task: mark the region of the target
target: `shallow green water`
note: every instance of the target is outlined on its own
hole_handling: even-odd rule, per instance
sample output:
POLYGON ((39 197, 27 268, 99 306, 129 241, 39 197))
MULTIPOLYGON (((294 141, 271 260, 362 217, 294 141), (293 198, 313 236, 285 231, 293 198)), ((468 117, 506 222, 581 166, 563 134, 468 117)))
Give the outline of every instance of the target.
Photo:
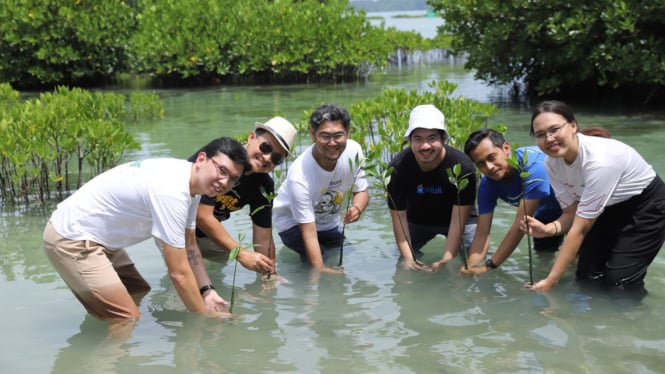
MULTIPOLYGON (((380 195, 373 193, 369 207, 359 222, 345 229, 354 251, 345 255, 345 275, 314 279, 291 251, 278 248, 278 272, 289 281, 269 289, 251 272, 239 268, 236 313, 243 317, 236 321, 208 320, 186 312, 167 275, 161 256, 151 240, 129 248, 129 253, 154 289, 140 303, 142 318, 127 341, 119 344, 106 339, 106 324, 88 317, 43 255, 41 234, 51 208, 0 212, 0 293, 4 300, 0 315, 1 342, 0 365, 4 373, 73 373, 77 372, 152 373, 234 373, 319 372, 380 373, 471 372, 641 373, 662 372, 665 348, 665 254, 661 253, 646 275, 649 294, 638 307, 616 303, 603 294, 584 292, 573 282, 570 270, 556 289, 546 294, 534 294, 521 287, 529 280, 525 244, 499 269, 478 277, 458 277, 459 261, 432 275, 397 269, 397 257, 386 207, 380 195)), ((502 111, 490 122, 507 124, 509 140, 525 145, 532 143, 528 135, 529 107, 509 105, 499 91, 486 88, 455 65, 404 69, 376 76, 371 82, 360 84, 235 87, 160 91, 167 109, 164 120, 138 125, 130 129, 144 148, 127 158, 162 156, 186 157, 213 137, 246 133, 256 122, 277 114, 299 122, 303 112, 325 101, 346 105, 375 95, 388 86, 423 90, 432 79, 447 79, 461 84, 459 93, 479 100, 497 102, 502 111)), ((577 113, 581 125, 594 123, 608 127, 613 136, 637 148, 650 161, 661 175, 665 175, 662 147, 665 142, 665 114, 623 114, 616 108, 589 111, 582 108, 577 113)), ((208 261, 207 268, 222 297, 230 298, 233 266, 208 261)), ((501 204, 494 220, 493 247, 498 244, 515 211, 501 204)), ((251 231, 247 211, 236 214, 226 226, 234 234, 251 231)), ((554 257, 546 255, 535 258, 535 276, 540 278, 548 272, 554 257)), ((437 238, 425 248, 427 262, 440 256, 445 239, 437 238)))

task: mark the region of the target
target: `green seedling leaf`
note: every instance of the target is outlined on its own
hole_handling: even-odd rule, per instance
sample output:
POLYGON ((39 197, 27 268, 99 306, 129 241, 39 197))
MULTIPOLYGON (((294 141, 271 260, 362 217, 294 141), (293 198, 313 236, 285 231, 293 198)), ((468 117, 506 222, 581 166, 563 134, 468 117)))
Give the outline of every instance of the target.
POLYGON ((229 258, 231 261, 236 260, 240 250, 240 246, 233 247, 230 253, 229 258))

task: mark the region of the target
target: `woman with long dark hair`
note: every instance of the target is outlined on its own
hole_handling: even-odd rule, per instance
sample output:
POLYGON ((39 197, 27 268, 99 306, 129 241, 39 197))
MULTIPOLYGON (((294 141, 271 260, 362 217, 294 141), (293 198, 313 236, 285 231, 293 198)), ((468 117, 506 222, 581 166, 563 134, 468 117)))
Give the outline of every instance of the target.
MULTIPOLYGON (((561 101, 546 101, 539 104, 534 110, 531 121, 531 132, 541 150, 547 154, 546 167, 552 185, 563 212, 560 218, 545 225, 531 217, 527 217, 530 231, 537 238, 567 233, 556 260, 547 277, 531 286, 532 290, 545 291, 554 287, 570 264, 579 256, 576 274, 577 281, 594 281, 613 289, 635 289, 645 294, 644 281, 647 269, 659 251, 665 240, 665 185, 653 169, 635 149, 615 139, 584 135, 578 131, 578 124, 571 108, 561 101)), ((527 226, 524 222, 521 229, 526 230, 527 226)))

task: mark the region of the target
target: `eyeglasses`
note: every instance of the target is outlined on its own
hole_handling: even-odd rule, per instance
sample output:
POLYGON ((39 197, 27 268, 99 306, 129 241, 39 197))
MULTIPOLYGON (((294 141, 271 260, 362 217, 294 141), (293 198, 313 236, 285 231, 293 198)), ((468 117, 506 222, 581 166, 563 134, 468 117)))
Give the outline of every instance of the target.
POLYGON ((411 142, 417 144, 421 144, 426 143, 431 144, 435 143, 440 142, 442 141, 442 137, 438 134, 433 134, 426 137, 420 136, 412 136, 411 138, 411 142))
POLYGON ((566 122, 560 125, 555 125, 549 128, 549 130, 545 131, 540 131, 533 134, 534 137, 538 143, 546 142, 544 141, 551 136, 555 136, 559 134, 561 130, 568 122, 566 122))
POLYGON ((321 141, 327 143, 328 143, 332 140, 333 140, 338 143, 344 140, 347 136, 348 135, 344 132, 339 132, 334 134, 324 133, 317 133, 316 137, 321 141))
POLYGON ((209 158, 209 159, 213 164, 214 165, 217 172, 218 177, 221 179, 227 180, 232 186, 233 187, 237 187, 240 183, 240 177, 236 176, 232 176, 228 169, 225 167, 216 162, 213 158, 209 158))
POLYGON ((262 154, 270 154, 270 158, 272 163, 276 166, 277 166, 283 163, 284 159, 284 155, 283 155, 278 152, 274 152, 274 149, 271 143, 263 141, 265 142, 260 142, 259 149, 262 154))

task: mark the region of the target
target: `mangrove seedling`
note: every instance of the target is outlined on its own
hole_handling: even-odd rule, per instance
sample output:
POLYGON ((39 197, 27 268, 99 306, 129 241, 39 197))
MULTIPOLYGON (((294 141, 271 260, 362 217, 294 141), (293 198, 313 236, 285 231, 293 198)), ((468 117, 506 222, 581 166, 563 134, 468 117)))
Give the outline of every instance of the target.
MULTIPOLYGON (((265 208, 272 206, 272 202, 277 196, 276 192, 267 193, 262 185, 260 188, 261 193, 268 203, 260 206, 250 213, 250 215, 253 215, 265 208)), ((268 246, 268 257, 272 259, 274 257, 272 253, 273 241, 272 232, 271 230, 268 246)), ((266 274, 264 274, 269 280, 272 274, 269 272, 266 274)))
MULTIPOLYGON (((353 188, 360 173, 364 160, 360 160, 360 156, 357 152, 353 160, 351 159, 348 160, 350 171, 355 169, 353 181, 352 185, 348 188, 347 193, 347 197, 345 213, 350 208, 353 195, 353 188)), ((345 231, 346 223, 343 223, 342 230, 342 241, 340 247, 339 261, 337 266, 340 267, 343 265, 343 257, 345 238, 345 231)))
MULTIPOLYGON (((462 190, 467 187, 469 181, 468 178, 471 174, 461 175, 461 164, 457 162, 453 167, 446 170, 447 172, 450 183, 454 185, 456 189, 457 203, 458 207, 461 205, 460 194, 462 190)), ((464 235, 465 227, 462 222, 461 212, 458 208, 458 218, 460 226, 461 236, 461 246, 464 265, 465 270, 468 270, 467 251, 466 244, 464 241, 464 235)))
MULTIPOLYGON (((376 152, 368 152, 367 159, 371 160, 371 164, 367 164, 364 168, 367 175, 379 180, 378 181, 375 186, 378 188, 382 189, 393 206, 395 206, 394 199, 388 191, 388 186, 390 182, 394 167, 390 166, 380 158, 380 152, 376 152)), ((397 216, 400 227, 405 237, 414 262, 420 266, 425 266, 425 264, 418 260, 411 241, 406 234, 407 233, 407 229, 399 214, 397 216)))
MULTIPOLYGON (((521 196, 520 200, 524 210, 523 213, 526 218, 527 213, 524 194, 526 184, 532 183, 538 181, 543 181, 539 178, 529 180, 525 180, 532 174, 526 170, 526 166, 528 163, 528 149, 524 149, 522 160, 519 160, 513 148, 511 151, 511 157, 506 159, 507 163, 518 172, 521 180, 521 196)), ((529 274, 530 284, 533 285, 533 263, 532 244, 528 220, 525 220, 526 224, 526 231, 528 250, 529 274)))
POLYGON ((235 301, 235 287, 237 268, 238 262, 237 257, 243 245, 242 244, 245 238, 245 233, 238 233, 238 245, 232 248, 229 257, 229 261, 235 261, 233 274, 232 287, 230 302, 229 312, 233 314, 233 309, 235 301))

